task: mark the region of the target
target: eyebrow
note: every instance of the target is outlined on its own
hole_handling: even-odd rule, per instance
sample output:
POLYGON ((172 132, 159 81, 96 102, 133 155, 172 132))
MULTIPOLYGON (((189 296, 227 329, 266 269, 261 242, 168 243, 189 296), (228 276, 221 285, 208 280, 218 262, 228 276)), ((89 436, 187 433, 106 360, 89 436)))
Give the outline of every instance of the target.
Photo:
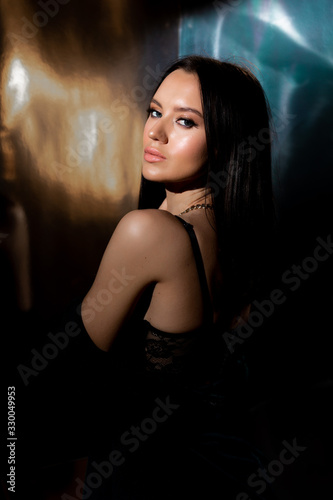
MULTIPOLYGON (((202 113, 197 110, 193 108, 189 107, 177 107, 176 106, 175 111, 179 111, 190 112, 194 113, 200 117, 203 118, 202 113)), ((156 104, 157 105, 162 109, 163 109, 163 107, 156 99, 152 99, 151 102, 156 104)))

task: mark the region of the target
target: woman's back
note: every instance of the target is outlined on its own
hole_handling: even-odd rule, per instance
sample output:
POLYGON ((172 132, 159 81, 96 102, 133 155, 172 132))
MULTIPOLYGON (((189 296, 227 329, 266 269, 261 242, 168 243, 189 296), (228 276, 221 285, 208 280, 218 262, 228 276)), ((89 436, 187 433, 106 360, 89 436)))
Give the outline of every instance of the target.
POLYGON ((152 213, 163 229, 164 235, 163 242, 164 250, 167 255, 166 260, 161 259, 161 267, 167 266, 165 277, 155 285, 150 304, 145 316, 146 320, 155 327, 166 332, 178 334, 188 332, 200 328, 203 322, 206 307, 203 287, 198 270, 197 258, 202 259, 204 270, 203 280, 207 282, 212 316, 212 321, 218 317, 221 307, 218 299, 220 295, 221 283, 221 273, 219 268, 216 235, 212 225, 213 219, 203 211, 198 211, 187 217, 183 216, 182 220, 166 212, 152 213), (198 244, 198 258, 195 253, 186 228, 191 226, 198 244))
MULTIPOLYGON (((150 304, 144 317, 128 324, 133 329, 128 338, 141 334, 146 336, 134 346, 135 366, 128 370, 122 363, 120 382, 109 396, 110 409, 112 425, 96 454, 89 458, 85 483, 89 485, 99 465, 107 463, 112 452, 121 458, 119 464, 97 489, 91 488, 93 500, 104 500, 108 498, 131 499, 183 499, 199 494, 209 498, 218 498, 222 492, 232 498, 248 486, 245 482, 252 467, 258 466, 252 447, 239 433, 245 433, 245 426, 238 428, 242 409, 238 402, 230 405, 230 398, 240 399, 240 392, 236 387, 239 382, 239 374, 233 369, 220 381, 225 352, 218 339, 211 339, 213 319, 220 312, 212 306, 217 301, 219 268, 212 263, 217 262, 217 249, 214 231, 203 212, 198 216, 187 217, 188 223, 162 210, 146 210, 132 214, 138 225, 150 223, 152 230, 158 225, 161 234, 157 240, 163 250, 159 253, 160 259, 155 260, 156 245, 151 247, 149 236, 144 245, 150 249, 145 257, 161 271, 161 281, 147 289, 150 304), (228 453, 234 453, 233 461, 229 460, 228 453), (237 439, 233 437, 234 428, 238 433, 237 439), (184 299, 183 294, 188 294, 189 300, 184 299)), ((112 352, 114 356, 128 356, 128 346, 125 341, 120 350, 112 352)), ((111 373, 120 376, 115 368, 111 373)))
MULTIPOLYGON (((107 351, 119 332, 119 326, 128 320, 129 308, 134 311, 137 303, 147 287, 154 286, 149 306, 144 317, 153 327, 170 333, 179 334, 197 329, 202 326, 205 312, 202 289, 198 273, 196 260, 188 233, 179 219, 165 210, 148 209, 131 211, 120 221, 111 239, 103 257, 100 268, 93 285, 84 300, 82 306, 82 317, 86 329, 98 347, 107 351), (116 284, 114 276, 120 276, 121 287, 116 284)), ((218 297, 221 287, 220 272, 218 264, 217 247, 215 232, 204 212, 187 217, 188 222, 193 225, 202 258, 215 319, 219 316, 221 306, 218 297)))

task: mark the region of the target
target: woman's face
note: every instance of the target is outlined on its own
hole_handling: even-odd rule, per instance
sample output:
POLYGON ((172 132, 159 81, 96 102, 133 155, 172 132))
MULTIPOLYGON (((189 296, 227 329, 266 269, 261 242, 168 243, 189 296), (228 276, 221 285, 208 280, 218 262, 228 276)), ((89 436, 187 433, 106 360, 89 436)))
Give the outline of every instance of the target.
POLYGON ((167 185, 196 183, 200 185, 207 158, 207 149, 199 80, 196 74, 187 73, 183 69, 178 69, 167 76, 158 89, 151 101, 149 115, 144 128, 143 139, 143 146, 144 150, 142 172, 143 176, 148 180, 164 183, 167 185))

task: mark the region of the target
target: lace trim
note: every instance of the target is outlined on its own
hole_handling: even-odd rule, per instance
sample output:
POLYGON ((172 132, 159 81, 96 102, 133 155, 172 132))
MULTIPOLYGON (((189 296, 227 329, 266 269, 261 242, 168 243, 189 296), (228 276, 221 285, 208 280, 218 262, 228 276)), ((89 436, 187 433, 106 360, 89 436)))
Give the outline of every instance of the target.
POLYGON ((175 374, 183 372, 187 368, 189 363, 193 356, 195 341, 198 337, 200 330, 189 332, 182 334, 172 334, 164 332, 154 328, 146 321, 147 331, 146 330, 145 349, 146 371, 156 371, 175 374))

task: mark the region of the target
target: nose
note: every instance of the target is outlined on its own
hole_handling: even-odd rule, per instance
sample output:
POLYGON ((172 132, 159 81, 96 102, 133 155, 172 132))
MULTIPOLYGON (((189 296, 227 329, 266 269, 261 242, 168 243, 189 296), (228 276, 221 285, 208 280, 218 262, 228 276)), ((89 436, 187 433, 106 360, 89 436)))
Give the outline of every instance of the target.
POLYGON ((167 133, 164 126, 161 122, 161 120, 159 120, 157 124, 156 122, 150 129, 148 133, 149 138, 151 139, 165 144, 166 143, 168 142, 168 138, 167 133))

